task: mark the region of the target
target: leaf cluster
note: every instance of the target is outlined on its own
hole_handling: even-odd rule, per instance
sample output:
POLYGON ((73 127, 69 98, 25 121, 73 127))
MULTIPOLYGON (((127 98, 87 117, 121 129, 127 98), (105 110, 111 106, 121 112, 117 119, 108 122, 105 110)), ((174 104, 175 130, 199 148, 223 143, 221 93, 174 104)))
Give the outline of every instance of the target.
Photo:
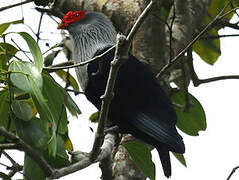
MULTIPOLYGON (((20 50, 10 43, 6 42, 6 38, 10 33, 4 33, 11 24, 21 23, 24 21, 16 21, 7 23, 0 24, 0 35, 3 42, 0 43, 0 126, 4 127, 10 132, 14 133, 40 153, 38 154, 44 157, 52 167, 58 168, 69 164, 68 156, 66 151, 73 151, 73 146, 68 136, 68 118, 67 114, 69 113, 75 116, 81 112, 77 105, 65 89, 55 81, 51 75, 43 70, 43 55, 38 45, 31 35, 25 32, 16 33, 26 42, 33 57, 33 61, 24 61, 16 56, 20 50)), ((29 177, 37 177, 33 179, 41 179, 45 177, 45 175, 41 168, 26 153, 24 163, 24 174, 29 177), (34 176, 38 173, 38 177, 34 176)), ((57 75, 71 86, 72 86, 74 90, 79 91, 79 88, 73 76, 64 71, 58 71, 57 75)), ((7 143, 10 141, 4 137, 0 137, 0 143, 7 143)))

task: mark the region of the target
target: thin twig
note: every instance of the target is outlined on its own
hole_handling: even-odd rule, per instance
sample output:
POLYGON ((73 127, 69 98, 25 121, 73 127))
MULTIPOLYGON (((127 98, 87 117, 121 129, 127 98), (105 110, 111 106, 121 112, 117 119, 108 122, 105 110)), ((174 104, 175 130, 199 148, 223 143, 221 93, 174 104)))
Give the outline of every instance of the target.
POLYGON ((217 21, 212 25, 215 26, 219 26, 217 25, 225 27, 229 27, 233 29, 237 29, 238 31, 239 28, 238 23, 231 23, 225 20, 222 19, 217 21))
POLYGON ((190 76, 192 80, 194 86, 198 86, 198 83, 199 79, 195 71, 193 62, 192 47, 190 47, 187 51, 187 56, 188 60, 187 61, 188 63, 190 76))
POLYGON ((189 96, 188 87, 187 81, 187 77, 185 65, 181 60, 180 66, 181 64, 182 74, 182 78, 181 76, 183 83, 182 81, 183 88, 182 88, 183 90, 185 101, 184 111, 187 112, 188 112, 191 105, 189 96))
POLYGON ((239 35, 239 34, 224 34, 224 35, 210 36, 201 37, 200 39, 208 40, 211 39, 215 39, 229 37, 238 37, 239 35))
POLYGON ((190 47, 187 52, 188 58, 188 62, 190 73, 191 78, 194 86, 197 87, 202 84, 207 83, 213 82, 221 80, 235 79, 239 79, 239 75, 228 75, 215 77, 204 79, 199 79, 195 71, 193 63, 192 53, 192 49, 190 47))
POLYGON ((239 7, 235 7, 237 8, 234 8, 224 14, 219 17, 219 19, 221 19, 230 14, 233 12, 236 12, 237 9, 239 9, 239 7))
MULTIPOLYGON (((9 154, 4 151, 1 153, 13 164, 17 163, 16 162, 9 154)), ((11 144, 13 144, 12 142, 11 144)))
POLYGON ((38 30, 36 34, 37 40, 37 44, 39 42, 40 38, 40 33, 41 25, 44 13, 42 12, 40 16, 38 28, 38 30))
POLYGON ((0 166, 1 165, 7 168, 7 169, 11 167, 0 162, 0 166))
POLYGON ((11 37, 11 40, 17 47, 20 51, 24 53, 24 55, 28 58, 30 62, 34 62, 32 60, 27 54, 28 51, 23 50, 11 37))
POLYGON ((50 51, 50 50, 54 49, 58 47, 62 47, 64 43, 64 41, 60 41, 62 42, 58 43, 51 47, 43 53, 42 52, 43 55, 50 51))
POLYGON ((23 166, 19 165, 13 158, 4 151, 3 152, 3 153, 8 160, 12 163, 12 165, 9 169, 11 170, 8 174, 9 177, 13 177, 16 173, 22 171, 23 170, 23 166))
POLYGON ((36 35, 35 31, 33 29, 30 25, 23 23, 34 35, 36 35))
POLYGON ((233 0, 229 0, 227 3, 222 9, 216 17, 201 31, 187 46, 170 61, 170 63, 169 63, 162 68, 160 72, 155 76, 158 78, 159 78, 171 67, 175 64, 179 62, 177 61, 180 61, 180 57, 197 41, 213 24, 219 19, 226 8, 230 3, 233 0))
POLYGON ((93 58, 80 63, 75 64, 71 65, 63 66, 58 67, 60 66, 58 64, 56 68, 56 66, 47 67, 43 68, 44 70, 52 72, 59 70, 67 69, 72 68, 73 68, 86 65, 87 64, 93 62, 97 60, 100 60, 102 57, 115 48, 115 46, 112 46, 112 47, 108 49, 108 50, 101 54, 97 56, 96 56, 93 58))
MULTIPOLYGON (((70 66, 74 65, 74 60, 69 60, 71 61, 68 61, 56 64, 49 66, 43 68, 44 70, 49 71, 53 69, 53 72, 55 70, 56 72, 55 68, 61 68, 68 66, 70 66)), ((60 70, 62 69, 58 69, 60 70)))
POLYGON ((215 77, 204 79, 198 79, 198 82, 195 84, 193 85, 198 86, 201 84, 213 82, 221 80, 236 79, 238 80, 239 79, 239 75, 224 75, 226 76, 221 76, 215 77))
POLYGON ((167 23, 167 25, 169 32, 169 53, 170 59, 169 59, 170 61, 173 57, 172 42, 172 30, 173 26, 176 16, 175 8, 176 10, 175 5, 175 1, 173 1, 173 15, 170 25, 167 23))
POLYGON ((50 16, 52 16, 52 15, 57 17, 61 19, 63 18, 65 14, 60 9, 56 7, 53 7, 49 9, 36 7, 35 9, 40 12, 42 12, 46 13, 50 16))
POLYGON ((0 12, 1 11, 12 8, 18 6, 28 3, 32 2, 34 0, 27 0, 22 2, 21 2, 7 6, 0 8, 0 12))
POLYGON ((239 166, 237 166, 233 168, 227 179, 227 180, 231 180, 230 179, 237 169, 239 169, 239 166))
POLYGON ((82 91, 78 91, 71 89, 67 89, 69 88, 65 89, 66 91, 71 92, 72 92, 76 95, 81 94, 86 94, 82 91))

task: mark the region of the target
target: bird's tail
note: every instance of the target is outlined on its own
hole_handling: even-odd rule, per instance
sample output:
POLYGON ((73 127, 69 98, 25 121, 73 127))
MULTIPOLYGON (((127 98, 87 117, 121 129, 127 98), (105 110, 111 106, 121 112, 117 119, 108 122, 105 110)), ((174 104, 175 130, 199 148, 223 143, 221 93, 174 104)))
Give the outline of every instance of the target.
POLYGON ((161 147, 156 149, 158 150, 156 151, 158 151, 162 166, 163 168, 164 174, 168 179, 171 175, 171 164, 169 152, 168 150, 161 147))

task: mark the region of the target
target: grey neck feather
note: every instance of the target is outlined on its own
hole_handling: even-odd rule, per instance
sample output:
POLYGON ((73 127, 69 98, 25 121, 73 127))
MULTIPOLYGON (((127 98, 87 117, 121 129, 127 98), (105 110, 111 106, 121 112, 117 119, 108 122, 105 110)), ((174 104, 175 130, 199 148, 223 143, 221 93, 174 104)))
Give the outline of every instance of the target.
MULTIPOLYGON (((87 12, 85 17, 79 21, 71 24, 68 28, 68 30, 71 36, 74 46, 73 58, 76 63, 83 62, 87 60, 92 58, 98 52, 112 46, 116 44, 116 32, 111 22, 104 14, 96 12, 87 12)), ((85 90, 88 82, 87 65, 76 68, 76 73, 82 89, 85 90)))

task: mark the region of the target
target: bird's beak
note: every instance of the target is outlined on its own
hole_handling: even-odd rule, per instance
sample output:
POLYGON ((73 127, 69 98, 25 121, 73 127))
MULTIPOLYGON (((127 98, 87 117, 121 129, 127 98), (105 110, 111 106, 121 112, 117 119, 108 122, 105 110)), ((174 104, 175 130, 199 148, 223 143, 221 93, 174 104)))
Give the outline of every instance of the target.
POLYGON ((58 24, 57 29, 66 29, 66 28, 65 24, 61 22, 62 23, 58 24))

